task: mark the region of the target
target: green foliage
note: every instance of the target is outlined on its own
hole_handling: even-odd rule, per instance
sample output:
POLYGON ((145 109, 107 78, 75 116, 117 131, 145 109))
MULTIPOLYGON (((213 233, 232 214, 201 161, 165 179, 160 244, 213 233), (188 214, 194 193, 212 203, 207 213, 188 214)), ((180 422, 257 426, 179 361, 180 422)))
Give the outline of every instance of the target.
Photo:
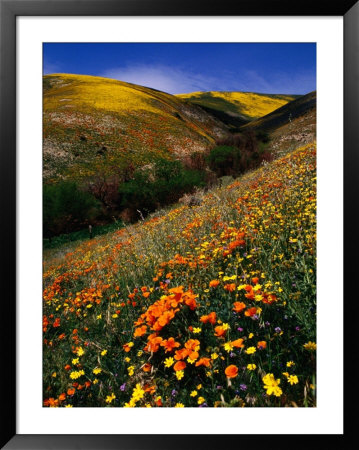
POLYGON ((94 218, 98 212, 98 203, 92 195, 79 189, 75 183, 71 182, 62 182, 43 186, 43 227, 44 237, 50 237, 62 233, 68 233, 82 227, 88 223, 88 221, 94 218))
POLYGON ((119 191, 122 197, 122 206, 134 210, 140 209, 148 212, 152 211, 161 206, 167 205, 175 202, 184 194, 193 190, 195 186, 204 187, 204 175, 200 171, 185 169, 181 162, 162 159, 158 159, 151 167, 141 168, 134 172, 133 179, 121 185, 119 191))
POLYGON ((211 169, 215 172, 218 177, 229 176, 238 176, 249 170, 256 168, 265 160, 270 160, 271 156, 266 149, 269 137, 266 133, 256 134, 252 131, 245 131, 247 132, 230 135, 218 140, 215 147, 211 149, 206 159, 211 169))
POLYGON ((270 137, 268 133, 268 132, 262 130, 258 130, 256 133, 256 137, 258 141, 260 141, 265 144, 269 143, 270 141, 270 137))
MULTIPOLYGON (((79 243, 90 238, 89 228, 87 227, 77 231, 72 232, 65 234, 61 234, 57 236, 51 238, 45 238, 43 241, 43 249, 56 249, 61 247, 64 245, 75 242, 79 243)), ((112 232, 117 231, 123 227, 122 221, 118 221, 120 222, 111 223, 104 225, 97 226, 93 226, 92 231, 92 237, 100 236, 112 232)))
POLYGON ((207 158, 208 163, 210 168, 216 172, 219 177, 226 175, 234 175, 238 173, 240 169, 241 152, 239 148, 237 147, 226 145, 220 145, 213 148, 210 152, 207 158))

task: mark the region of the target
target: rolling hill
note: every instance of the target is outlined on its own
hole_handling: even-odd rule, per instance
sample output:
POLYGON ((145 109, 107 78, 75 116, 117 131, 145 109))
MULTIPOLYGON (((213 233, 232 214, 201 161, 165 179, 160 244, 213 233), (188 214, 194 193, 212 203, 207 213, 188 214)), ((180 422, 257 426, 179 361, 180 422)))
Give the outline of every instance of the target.
POLYGON ((136 167, 147 164, 157 157, 182 158, 188 153, 202 151, 218 137, 225 135, 228 131, 226 126, 195 105, 189 104, 183 99, 152 89, 111 79, 98 77, 66 74, 54 74, 43 77, 43 174, 45 182, 58 179, 88 179, 95 175, 117 173, 129 166, 136 167))
POLYGON ((315 140, 316 134, 316 90, 294 100, 265 116, 246 124, 240 128, 241 131, 250 130, 257 132, 265 132, 270 135, 271 141, 268 149, 276 153, 282 149, 286 151, 297 146, 306 144, 315 140))
POLYGON ((243 129, 253 129, 267 131, 272 131, 303 115, 316 108, 316 91, 313 91, 296 99, 265 115, 243 126, 243 129))
POLYGON ((243 125, 243 124, 266 115, 298 97, 294 95, 263 94, 248 92, 214 92, 196 92, 188 94, 180 94, 176 96, 187 101, 191 104, 198 105, 225 121, 232 117, 232 125, 243 125))

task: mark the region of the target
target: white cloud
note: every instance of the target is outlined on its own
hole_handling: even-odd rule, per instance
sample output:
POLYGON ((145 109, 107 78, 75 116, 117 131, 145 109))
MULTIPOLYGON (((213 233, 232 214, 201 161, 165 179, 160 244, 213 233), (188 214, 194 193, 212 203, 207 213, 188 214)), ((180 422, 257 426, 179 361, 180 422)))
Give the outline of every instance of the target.
POLYGON ((98 75, 160 90, 171 94, 188 93, 199 91, 244 91, 274 94, 305 94, 312 90, 315 83, 315 74, 307 73, 300 71, 294 76, 290 76, 284 72, 272 73, 270 75, 262 74, 256 71, 243 69, 238 73, 227 71, 218 76, 207 76, 178 68, 161 65, 136 64, 137 65, 114 68, 108 70, 98 75))
POLYGON ((275 74, 271 74, 270 79, 265 77, 253 70, 248 70, 244 72, 242 79, 244 84, 249 88, 244 89, 259 93, 280 94, 305 94, 315 89, 315 74, 308 72, 298 70, 298 72, 294 75, 289 75, 284 72, 276 72, 275 74))
POLYGON ((61 73, 60 65, 56 63, 52 63, 46 60, 44 60, 43 63, 43 73, 44 75, 56 73, 61 73))

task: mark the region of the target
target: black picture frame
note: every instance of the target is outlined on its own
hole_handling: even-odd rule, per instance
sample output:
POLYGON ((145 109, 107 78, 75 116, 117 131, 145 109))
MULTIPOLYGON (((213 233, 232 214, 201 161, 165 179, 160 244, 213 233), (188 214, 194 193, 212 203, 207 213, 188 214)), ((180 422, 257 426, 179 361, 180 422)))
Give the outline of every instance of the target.
POLYGON ((355 355, 357 350, 351 342, 355 341, 355 290, 353 282, 356 278, 355 270, 357 265, 355 257, 358 238, 355 216, 358 202, 355 192, 359 158, 357 150, 359 139, 359 3, 355 0, 343 0, 336 2, 305 0, 294 2, 278 0, 239 0, 234 4, 227 0, 221 2, 176 0, 0 0, 0 94, 0 139, 1 247, 3 266, 1 272, 2 300, 2 321, 1 328, 2 346, 2 375, 1 408, 3 412, 1 424, 1 448, 10 449, 146 449, 237 448, 247 445, 273 447, 297 444, 313 447, 326 438, 326 448, 349 448, 349 442, 354 433, 355 415, 348 412, 348 404, 355 402, 348 397, 355 393, 354 372, 355 355), (224 435, 82 435, 17 435, 16 429, 16 225, 16 16, 113 16, 343 16, 344 20, 344 219, 344 252, 345 262, 344 281, 345 291, 344 318, 344 357, 346 361, 344 402, 345 410, 344 433, 340 435, 286 435, 284 430, 282 435, 250 435, 242 434, 224 435))

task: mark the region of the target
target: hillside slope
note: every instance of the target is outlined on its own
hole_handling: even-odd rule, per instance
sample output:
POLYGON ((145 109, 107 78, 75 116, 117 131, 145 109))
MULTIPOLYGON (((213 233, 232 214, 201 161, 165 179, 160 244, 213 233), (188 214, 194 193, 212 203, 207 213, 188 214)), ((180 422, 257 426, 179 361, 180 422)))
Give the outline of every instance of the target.
POLYGON ((180 94, 176 96, 189 102, 189 103, 198 105, 214 113, 221 112, 238 119, 242 121, 242 123, 250 121, 266 115, 298 97, 293 95, 267 94, 263 94, 247 92, 214 92, 197 92, 186 94, 180 94))
POLYGON ((270 113, 243 126, 243 129, 250 129, 267 131, 271 131, 280 127, 300 116, 302 116, 309 111, 314 110, 316 106, 316 91, 313 91, 290 102, 270 113))
POLYGON ((314 91, 298 98, 265 116, 242 126, 239 131, 252 130, 265 132, 270 135, 271 141, 268 149, 277 153, 281 151, 286 151, 313 141, 316 137, 316 91, 314 91))
POLYGON ((233 406, 315 406, 316 378, 315 343, 316 335, 316 151, 313 143, 246 174, 229 186, 210 190, 200 205, 193 207, 182 206, 167 212, 159 212, 133 226, 85 242, 66 253, 57 252, 44 263, 44 307, 43 311, 44 349, 44 406, 174 407, 233 406))
POLYGON ((124 169, 130 165, 137 166, 153 161, 154 157, 162 156, 172 158, 183 157, 185 153, 204 150, 214 139, 226 133, 226 126, 199 108, 169 94, 140 86, 100 77, 64 74, 44 75, 43 118, 43 156, 45 180, 63 178, 75 179, 88 178, 99 173, 109 173, 124 169))

